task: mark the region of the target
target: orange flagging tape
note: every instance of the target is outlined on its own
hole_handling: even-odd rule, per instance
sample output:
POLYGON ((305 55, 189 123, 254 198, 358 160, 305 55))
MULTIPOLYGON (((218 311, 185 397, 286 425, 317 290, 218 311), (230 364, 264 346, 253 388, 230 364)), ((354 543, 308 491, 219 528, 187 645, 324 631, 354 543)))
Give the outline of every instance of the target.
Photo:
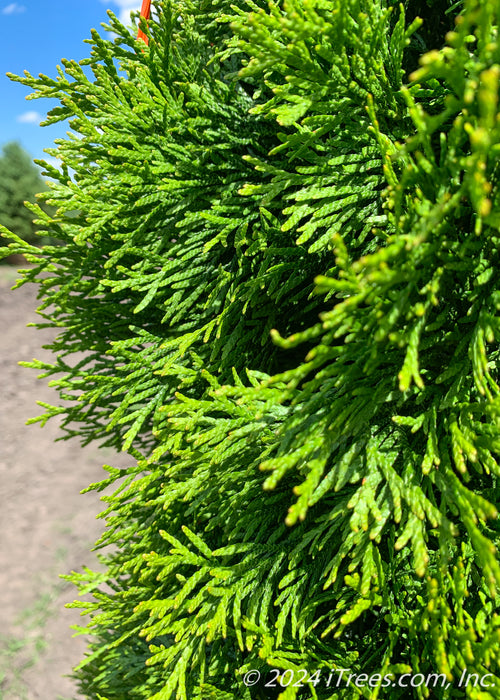
MULTIPOLYGON (((141 16, 148 20, 150 16, 151 0, 143 0, 141 10, 141 16)), ((147 46, 149 42, 148 38, 143 31, 139 29, 137 37, 138 40, 142 40, 147 46)))

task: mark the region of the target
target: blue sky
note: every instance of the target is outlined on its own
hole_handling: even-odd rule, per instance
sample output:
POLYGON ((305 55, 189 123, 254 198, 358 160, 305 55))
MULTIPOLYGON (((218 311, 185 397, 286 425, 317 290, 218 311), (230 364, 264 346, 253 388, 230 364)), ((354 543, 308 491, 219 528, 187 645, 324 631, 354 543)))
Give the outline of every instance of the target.
POLYGON ((141 0, 24 0, 16 1, 0 0, 0 118, 0 146, 12 140, 19 141, 33 158, 46 158, 43 149, 51 146, 54 139, 62 137, 69 128, 64 124, 40 128, 39 123, 49 109, 57 103, 53 100, 25 100, 31 90, 11 81, 5 76, 6 71, 22 75, 25 69, 37 77, 39 72, 56 78, 56 67, 63 58, 78 60, 88 57, 91 47, 82 41, 89 38, 91 28, 102 30, 100 25, 107 20, 106 10, 110 9, 129 25, 130 11, 140 9, 141 0))

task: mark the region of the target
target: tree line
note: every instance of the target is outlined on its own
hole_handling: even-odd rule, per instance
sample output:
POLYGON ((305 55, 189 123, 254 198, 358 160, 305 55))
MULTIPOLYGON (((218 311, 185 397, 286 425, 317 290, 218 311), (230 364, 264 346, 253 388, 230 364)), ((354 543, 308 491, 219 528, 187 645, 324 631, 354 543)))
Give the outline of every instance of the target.
MULTIPOLYGON (((12 141, 4 145, 0 157, 0 223, 8 229, 29 243, 34 244, 42 244, 47 243, 48 239, 37 234, 37 228, 33 220, 33 213, 25 206, 25 202, 35 203, 37 194, 48 189, 46 182, 42 178, 40 170, 33 162, 30 156, 18 142, 12 141)), ((7 243, 0 235, 0 244, 7 243)), ((48 208, 45 204, 44 209, 48 208)))

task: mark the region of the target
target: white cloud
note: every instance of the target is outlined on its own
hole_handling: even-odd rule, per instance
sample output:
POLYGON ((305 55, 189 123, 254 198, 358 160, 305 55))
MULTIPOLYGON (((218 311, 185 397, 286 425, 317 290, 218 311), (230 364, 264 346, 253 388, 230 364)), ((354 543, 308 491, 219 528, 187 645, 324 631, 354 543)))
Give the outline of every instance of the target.
MULTIPOLYGON (((112 0, 112 4, 118 8, 117 16, 122 23, 126 25, 130 24, 130 15, 132 11, 140 11, 142 4, 140 0, 112 0)), ((106 2, 106 4, 109 4, 109 0, 101 0, 102 2, 106 2)))
POLYGON ((124 9, 120 11, 117 15, 121 23, 127 26, 131 23, 131 12, 138 8, 133 8, 130 10, 124 9))
POLYGON ((39 124, 43 118, 41 114, 35 111, 28 111, 24 113, 17 116, 16 121, 20 123, 27 124, 39 124))
POLYGON ((26 7, 15 2, 4 7, 1 11, 2 14, 6 15, 19 14, 25 12, 26 8, 26 7))

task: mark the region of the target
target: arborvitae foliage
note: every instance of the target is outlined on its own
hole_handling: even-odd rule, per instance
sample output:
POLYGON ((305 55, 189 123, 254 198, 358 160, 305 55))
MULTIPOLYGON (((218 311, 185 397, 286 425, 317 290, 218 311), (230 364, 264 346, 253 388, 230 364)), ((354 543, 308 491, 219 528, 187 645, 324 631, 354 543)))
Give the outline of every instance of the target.
POLYGON ((111 14, 112 41, 93 33, 89 70, 68 60, 55 78, 16 77, 40 96, 59 100, 47 122, 69 118, 74 134, 56 144, 63 172, 45 166, 55 181, 46 200, 58 209, 53 217, 38 210, 41 225, 66 245, 37 251, 16 239, 9 250, 24 253, 34 265, 20 280, 40 283, 42 323, 59 328, 53 364, 31 362, 58 388, 65 405, 47 407, 41 421, 59 415, 66 435, 130 451, 138 465, 125 471, 107 465, 109 478, 88 488, 118 487, 106 500, 103 573, 89 571, 69 577, 95 601, 75 603, 90 615, 91 649, 77 672, 82 693, 91 699, 242 699, 278 697, 280 686, 269 669, 320 671, 319 676, 296 675, 281 698, 472 698, 492 700, 500 698, 499 531, 497 512, 500 440, 499 153, 500 5, 494 0, 419 3, 425 22, 382 0, 287 0, 283 3, 156 2, 148 47, 135 41, 111 14), (366 674, 445 674, 429 689, 418 676, 411 687, 331 682, 328 674, 339 667, 366 674), (465 669, 490 687, 456 687, 465 669), (260 670, 263 679, 250 689, 242 678, 250 669, 260 670))

